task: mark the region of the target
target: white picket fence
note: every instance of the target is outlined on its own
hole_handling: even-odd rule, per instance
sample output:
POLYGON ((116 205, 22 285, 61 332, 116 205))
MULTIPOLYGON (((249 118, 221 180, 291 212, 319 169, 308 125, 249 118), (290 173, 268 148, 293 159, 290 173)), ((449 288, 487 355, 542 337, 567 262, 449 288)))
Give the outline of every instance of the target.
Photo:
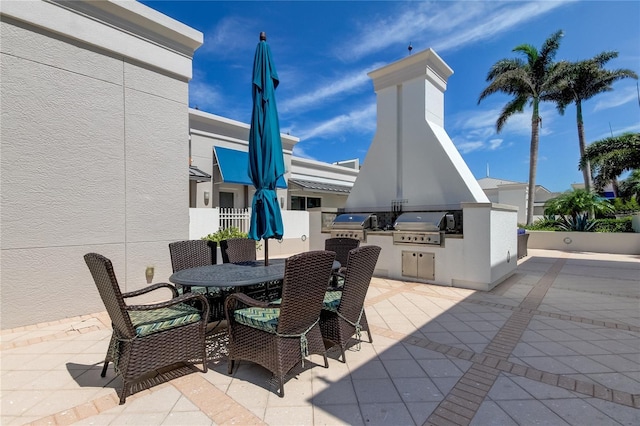
POLYGON ((224 229, 232 227, 236 227, 242 232, 249 233, 251 209, 247 208, 245 209, 231 208, 219 208, 219 225, 220 229, 224 229))

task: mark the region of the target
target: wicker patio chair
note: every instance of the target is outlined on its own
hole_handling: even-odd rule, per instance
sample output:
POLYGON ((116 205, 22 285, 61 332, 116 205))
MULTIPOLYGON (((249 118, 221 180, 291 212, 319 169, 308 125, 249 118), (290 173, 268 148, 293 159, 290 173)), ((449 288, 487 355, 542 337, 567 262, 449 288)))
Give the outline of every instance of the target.
POLYGON ((112 322, 113 332, 101 374, 104 378, 109 362, 113 362, 116 373, 122 377, 123 385, 120 395, 120 404, 124 404, 126 398, 131 392, 135 383, 143 376, 160 368, 181 362, 190 362, 194 360, 202 360, 204 372, 207 372, 205 338, 209 307, 206 297, 200 294, 190 293, 179 296, 176 288, 169 283, 157 283, 136 291, 122 293, 118 284, 111 261, 104 256, 94 253, 87 253, 84 258, 93 278, 112 322), (170 290, 173 297, 169 301, 145 305, 127 305, 124 299, 141 295, 163 288, 170 290), (200 304, 200 309, 185 303, 198 300, 200 304))
POLYGON ((169 247, 173 272, 194 267, 211 265, 217 263, 217 243, 214 241, 200 240, 187 240, 170 243, 169 247))
POLYGON ((333 346, 337 345, 341 348, 342 361, 346 363, 345 354, 345 349, 350 338, 355 334, 359 344, 361 340, 360 334, 362 330, 366 331, 369 337, 369 342, 372 343, 372 337, 364 308, 364 301, 381 249, 377 246, 365 246, 350 250, 349 254, 343 289, 336 291, 330 291, 326 293, 320 319, 320 324, 323 338, 333 346))
POLYGON ((328 365, 325 348, 319 326, 319 317, 335 254, 327 251, 313 251, 292 256, 287 259, 285 269, 282 298, 277 305, 258 301, 242 293, 231 294, 225 301, 225 310, 229 327, 229 340, 228 371, 231 375, 235 360, 248 360, 258 364, 273 372, 279 383, 280 397, 284 397, 284 378, 287 372, 301 361, 303 366, 305 357, 310 354, 323 354, 326 369, 328 365))
POLYGON ((233 239, 224 240, 220 242, 221 251, 223 260, 223 263, 237 263, 251 261, 256 261, 256 243, 254 240, 245 238, 231 238, 233 239))
POLYGON ((360 244, 360 240, 352 238, 330 238, 325 241, 325 250, 336 252, 336 260, 340 262, 341 266, 338 270, 333 271, 330 283, 332 287, 337 288, 343 284, 344 280, 344 275, 346 271, 349 252, 354 248, 358 248, 360 244))
MULTIPOLYGON (((217 264, 217 243, 214 241, 202 240, 186 240, 169 243, 169 248, 173 272, 189 268, 212 265, 217 264)), ((194 286, 190 288, 190 292, 205 294, 209 300, 210 310, 210 316, 209 321, 218 321, 224 318, 224 309, 223 305, 224 299, 221 291, 217 288, 211 288, 194 286)), ((176 287, 181 290, 182 286, 177 283, 176 287)))

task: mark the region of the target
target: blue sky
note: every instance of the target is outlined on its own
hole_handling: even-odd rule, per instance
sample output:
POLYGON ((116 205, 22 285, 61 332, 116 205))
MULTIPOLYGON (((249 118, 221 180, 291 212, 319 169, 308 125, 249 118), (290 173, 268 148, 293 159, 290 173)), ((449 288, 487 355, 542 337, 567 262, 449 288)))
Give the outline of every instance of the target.
MULTIPOLYGON (((432 47, 454 71, 445 94, 445 127, 476 179, 486 176, 488 165, 491 177, 523 182, 528 180, 530 132, 530 110, 512 117, 499 135, 495 130, 495 120, 508 98, 500 94, 492 95, 477 105, 478 96, 486 85, 486 76, 490 66, 500 59, 516 57, 511 49, 526 42, 539 48, 548 36, 560 29, 565 33, 555 60, 583 60, 606 50, 617 50, 620 55, 606 66, 610 69, 629 68, 640 74, 640 1, 565 1, 542 2, 454 1, 419 2, 353 1, 348 2, 328 1, 142 1, 148 6, 204 33, 204 45, 196 51, 193 63, 193 79, 190 83, 190 106, 249 124, 251 112, 251 69, 259 32, 266 31, 281 83, 276 92, 281 130, 301 139, 294 151, 294 155, 327 162, 358 158, 363 162, 376 130, 376 97, 367 72, 405 57, 410 42, 414 53, 432 47)), ((537 182, 552 191, 565 191, 575 182, 583 182, 577 167, 579 156, 574 106, 561 117, 552 104, 543 104, 537 182)), ((636 80, 628 79, 616 83, 612 92, 599 95, 583 103, 586 139, 590 142, 627 131, 640 131, 640 109, 636 80)))

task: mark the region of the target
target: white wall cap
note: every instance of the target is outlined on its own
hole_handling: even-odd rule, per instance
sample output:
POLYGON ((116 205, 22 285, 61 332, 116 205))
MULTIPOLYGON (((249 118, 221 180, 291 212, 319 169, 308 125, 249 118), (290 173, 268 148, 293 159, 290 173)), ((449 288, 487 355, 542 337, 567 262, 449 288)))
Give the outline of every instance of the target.
MULTIPOLYGON (((230 130, 232 129, 246 131, 248 136, 248 132, 250 129, 250 124, 224 117, 214 114, 192 108, 189 108, 189 121, 204 123, 215 128, 219 128, 223 136, 225 129, 230 130)), ((295 145, 300 141, 300 138, 283 133, 280 133, 283 144, 283 149, 288 150, 292 150, 295 145)), ((193 129, 192 133, 197 133, 193 129)))
POLYGON ((366 74, 373 80, 374 86, 374 90, 377 92, 387 87, 398 85, 406 81, 422 77, 427 79, 443 92, 445 91, 448 78, 453 74, 453 70, 441 59, 433 49, 429 48, 373 71, 366 74))
POLYGON ((194 51, 203 44, 203 34, 138 2, 115 0, 93 1, 66 1, 51 0, 47 1, 0 1, 0 15, 7 16, 47 30, 153 66, 188 79, 192 78, 192 58, 194 51))
POLYGON ((492 210, 497 211, 510 211, 517 212, 519 207, 510 205, 497 203, 485 202, 478 203, 466 202, 462 202, 460 206, 464 209, 479 208, 483 208, 492 210))
POLYGON ((353 169, 346 167, 314 160, 301 157, 292 156, 292 167, 296 167, 312 169, 317 170, 324 170, 351 177, 355 177, 359 175, 359 170, 353 169))

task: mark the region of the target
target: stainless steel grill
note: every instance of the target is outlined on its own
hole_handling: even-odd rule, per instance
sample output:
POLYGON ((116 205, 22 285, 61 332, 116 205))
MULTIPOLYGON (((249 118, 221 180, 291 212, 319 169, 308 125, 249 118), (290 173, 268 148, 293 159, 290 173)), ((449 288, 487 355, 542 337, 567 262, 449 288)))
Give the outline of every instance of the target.
POLYGON ((377 216, 373 214, 367 214, 355 213, 353 214, 342 214, 336 217, 331 225, 331 237, 348 238, 353 238, 358 239, 363 242, 366 241, 366 231, 370 229, 375 229, 378 227, 377 216))
POLYGON ((440 245, 442 241, 442 234, 449 232, 453 232, 456 228, 455 214, 444 211, 436 212, 409 212, 401 214, 396 220, 394 225, 393 244, 423 244, 440 245))

